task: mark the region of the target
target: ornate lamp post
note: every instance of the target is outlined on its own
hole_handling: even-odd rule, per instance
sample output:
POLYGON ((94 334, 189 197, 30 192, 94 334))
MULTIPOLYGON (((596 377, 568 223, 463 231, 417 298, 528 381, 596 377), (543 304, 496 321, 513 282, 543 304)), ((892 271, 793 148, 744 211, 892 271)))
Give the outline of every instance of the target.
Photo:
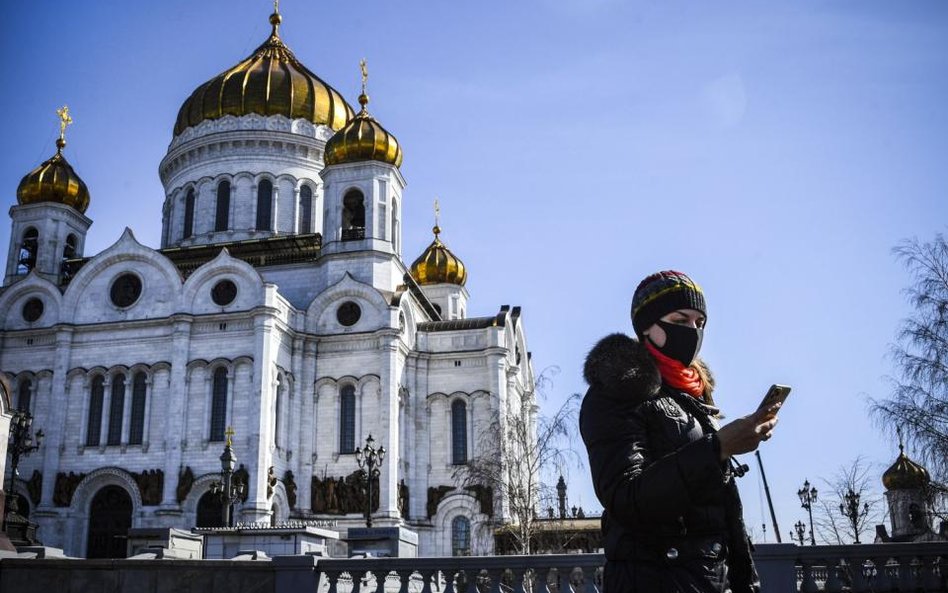
POLYGON ((817 489, 811 486, 807 479, 805 481, 802 488, 798 491, 798 495, 801 501, 801 506, 808 511, 809 516, 811 545, 815 545, 815 536, 813 528, 812 505, 817 501, 817 489))
POLYGON ((372 528, 372 481, 380 475, 379 467, 382 463, 385 455, 385 451, 384 447, 374 448, 374 440, 370 433, 366 441, 365 445, 362 449, 357 448, 355 453, 358 464, 364 480, 366 491, 366 507, 365 511, 366 525, 368 528, 372 528))
POLYGON ((36 526, 18 513, 18 503, 14 489, 20 458, 28 455, 40 447, 44 435, 42 429, 32 433, 32 424, 33 418, 27 411, 15 410, 10 424, 9 449, 11 460, 11 466, 9 486, 6 496, 6 510, 3 520, 3 528, 13 545, 35 545, 35 532, 36 526))
POLYGON ((799 545, 803 546, 805 542, 805 535, 806 525, 801 521, 799 521, 794 524, 794 531, 791 532, 791 540, 796 539, 799 543, 799 545))
POLYGON ((869 514, 869 503, 863 503, 863 507, 860 509, 860 495, 850 488, 844 496, 844 502, 840 504, 840 511, 849 521, 852 527, 855 539, 854 543, 858 544, 861 543, 859 539, 859 523, 869 514))
POLYGON ((231 426, 225 431, 226 439, 224 451, 220 457, 222 470, 221 475, 221 480, 212 484, 210 489, 212 493, 218 496, 222 503, 222 519, 225 527, 232 527, 232 508, 243 496, 245 485, 235 480, 233 476, 236 464, 236 457, 232 448, 232 437, 235 433, 231 426))

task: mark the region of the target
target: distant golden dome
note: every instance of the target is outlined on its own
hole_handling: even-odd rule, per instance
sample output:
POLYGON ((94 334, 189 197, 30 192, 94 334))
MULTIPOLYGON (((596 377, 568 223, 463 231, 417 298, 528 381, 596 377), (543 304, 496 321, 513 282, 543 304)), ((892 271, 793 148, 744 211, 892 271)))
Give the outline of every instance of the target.
POLYGON ((436 225, 433 229, 435 237, 433 241, 418 259, 413 262, 410 269, 410 273, 414 280, 421 285, 448 283, 462 286, 466 283, 467 275, 466 265, 439 240, 440 227, 436 225))
POLYGON ((353 116, 354 111, 339 93, 300 63, 278 35, 281 16, 275 11, 270 17, 272 32, 269 38, 247 58, 198 87, 180 108, 174 131, 175 136, 205 120, 217 119, 226 115, 241 116, 254 113, 266 116, 282 115, 292 119, 303 118, 317 124, 324 124, 335 130, 342 128, 353 116))
POLYGON ((900 453, 895 463, 882 475, 882 482, 887 490, 912 489, 918 489, 925 488, 930 482, 930 478, 927 470, 907 457, 904 452, 904 447, 900 444, 900 453))
POLYGON ((57 140, 57 151, 55 155, 41 164, 22 179, 17 189, 17 200, 20 205, 47 202, 59 203, 73 207, 81 213, 85 212, 90 202, 90 195, 86 185, 63 156, 62 151, 66 144, 65 140, 61 138, 57 140))
POLYGON ((331 165, 372 160, 386 163, 398 167, 402 164, 403 154, 399 144, 395 137, 382 127, 367 111, 366 106, 369 100, 368 96, 364 93, 359 96, 361 109, 345 127, 337 132, 326 144, 324 160, 326 165, 331 165))

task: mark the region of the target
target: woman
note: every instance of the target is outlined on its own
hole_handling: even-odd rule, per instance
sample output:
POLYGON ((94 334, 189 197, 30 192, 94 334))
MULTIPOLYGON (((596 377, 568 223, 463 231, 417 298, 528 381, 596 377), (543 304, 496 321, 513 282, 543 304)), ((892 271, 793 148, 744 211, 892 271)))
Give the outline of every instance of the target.
POLYGON ((760 590, 743 521, 741 504, 729 457, 752 451, 774 431, 777 405, 717 428, 718 411, 712 398, 713 380, 706 365, 698 359, 707 314, 703 291, 681 272, 665 271, 646 277, 638 286, 632 300, 632 321, 636 339, 619 333, 604 337, 587 356, 583 373, 590 386, 581 406, 580 427, 588 452, 595 491, 604 508, 602 523, 606 560, 604 593, 756 592, 760 590))

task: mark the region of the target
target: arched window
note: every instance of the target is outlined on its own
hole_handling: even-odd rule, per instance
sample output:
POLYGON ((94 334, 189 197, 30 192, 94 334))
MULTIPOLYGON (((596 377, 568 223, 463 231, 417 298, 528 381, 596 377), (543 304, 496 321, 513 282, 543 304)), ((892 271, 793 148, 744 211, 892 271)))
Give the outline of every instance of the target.
POLYGON ((229 219, 231 184, 226 180, 219 183, 217 189, 215 231, 226 231, 229 227, 229 219))
POLYGON ((37 229, 33 227, 29 227, 23 234, 18 260, 17 274, 26 274, 36 267, 38 247, 38 233, 37 229))
POLYGON ((471 540, 471 527, 469 519, 463 516, 458 516, 453 519, 451 528, 452 550, 452 556, 467 556, 471 554, 470 544, 471 540))
POLYGON ((137 372, 133 378, 131 418, 131 423, 129 435, 129 444, 142 444, 144 433, 146 398, 146 374, 143 372, 137 372))
POLYGON ((340 393, 340 453, 352 453, 355 449, 355 387, 352 385, 346 385, 341 388, 340 393))
POLYGON ((258 190, 256 216, 256 224, 255 228, 258 230, 272 230, 272 219, 271 215, 272 203, 273 185, 271 181, 264 179, 258 183, 258 190))
POLYGON ((225 441, 225 436, 227 394, 228 380, 226 367, 218 367, 214 372, 213 376, 210 421, 210 441, 225 441))
POLYGON ((32 383, 31 379, 24 379, 19 385, 16 409, 23 411, 29 412, 31 407, 32 383))
POLYGON ((100 443, 104 393, 104 378, 100 375, 93 378, 90 393, 90 401, 88 414, 87 427, 86 446, 98 446, 100 443))
POLYGON ((312 187, 305 185, 300 188, 299 225, 299 233, 306 234, 313 232, 313 196, 312 187))
POLYGON ((193 188, 188 191, 185 201, 185 205, 184 220, 182 238, 187 239, 193 235, 194 212, 195 208, 195 193, 193 188))
POLYGON ((452 463, 458 465, 467 463, 467 414, 465 401, 455 400, 452 404, 451 408, 452 422, 451 420, 452 432, 452 463))
POLYGON ((223 506, 219 496, 209 491, 202 495, 197 504, 196 517, 196 527, 224 527, 223 512, 223 506))
POLYGON ((111 389, 111 399, 110 403, 107 445, 117 445, 121 444, 124 414, 125 394, 125 385, 126 381, 124 375, 116 375, 112 378, 111 389))
POLYGON ((365 239, 365 214, 364 197, 361 191, 354 189, 346 193, 343 200, 342 225, 342 241, 365 239))
POLYGON ((78 238, 73 234, 69 234, 66 238, 63 250, 61 266, 61 275, 64 280, 71 278, 72 273, 70 268, 67 264, 68 261, 77 257, 78 238))

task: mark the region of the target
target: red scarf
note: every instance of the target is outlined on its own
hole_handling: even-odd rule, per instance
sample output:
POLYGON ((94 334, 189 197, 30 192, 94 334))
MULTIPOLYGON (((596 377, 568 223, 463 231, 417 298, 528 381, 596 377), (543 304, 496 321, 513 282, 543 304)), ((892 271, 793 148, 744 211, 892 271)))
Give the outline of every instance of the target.
POLYGON ((692 366, 687 367, 679 361, 662 354, 645 336, 643 342, 657 364, 664 383, 675 389, 688 394, 700 400, 704 400, 705 384, 698 370, 692 366))

